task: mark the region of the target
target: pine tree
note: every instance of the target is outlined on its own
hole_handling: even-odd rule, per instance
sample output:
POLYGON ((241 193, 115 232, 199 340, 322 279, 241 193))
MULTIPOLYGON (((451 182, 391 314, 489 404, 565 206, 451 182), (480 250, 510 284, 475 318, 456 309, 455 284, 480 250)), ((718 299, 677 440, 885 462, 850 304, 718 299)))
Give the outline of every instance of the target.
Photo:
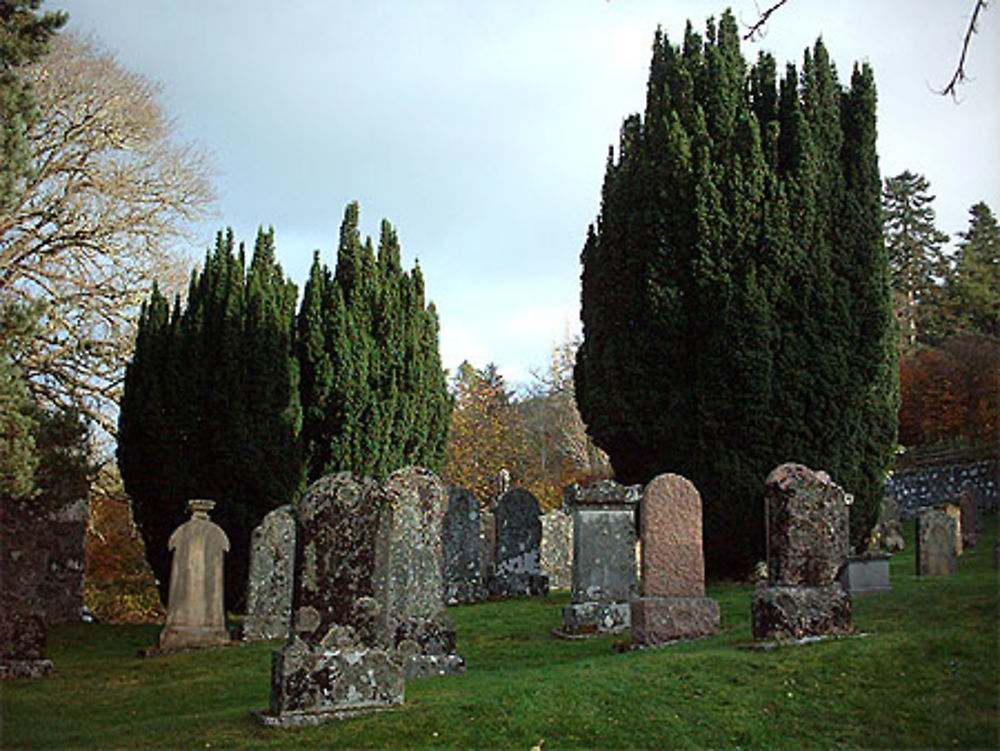
POLYGON ((245 593, 251 531, 268 510, 293 500, 303 483, 298 444, 301 416, 298 398, 298 369, 292 346, 292 322, 296 297, 296 287, 285 279, 275 257, 273 230, 259 231, 248 271, 244 251, 230 231, 218 233, 214 249, 206 254, 203 269, 192 274, 185 306, 176 301, 172 311, 156 287, 141 312, 134 356, 128 367, 120 418, 118 460, 127 493, 132 497, 136 522, 144 536, 147 552, 163 593, 169 581, 170 555, 166 545, 170 532, 186 518, 186 500, 203 496, 218 502, 212 517, 227 531, 232 547, 226 566, 226 597, 229 608, 240 608, 245 593))
POLYGON ((301 376, 300 397, 303 413, 301 444, 307 477, 310 481, 331 472, 345 469, 379 478, 409 463, 439 469, 443 460, 451 405, 438 348, 438 320, 434 306, 425 304, 423 278, 418 265, 409 273, 401 269, 399 238, 389 222, 382 222, 377 252, 370 238, 361 239, 358 204, 347 205, 340 231, 336 267, 332 272, 315 256, 296 322, 296 348, 301 376))
POLYGON ((946 288, 947 305, 957 331, 964 334, 978 334, 1000 339, 1000 227, 994 214, 985 202, 977 202, 970 210, 971 215, 968 229, 960 234, 961 240, 958 245, 954 261, 954 268, 946 288))
POLYGON ((925 177, 906 171, 896 176, 886 179, 884 191, 884 232, 889 254, 892 287, 896 303, 896 315, 900 323, 903 348, 912 349, 918 341, 932 342, 940 335, 942 312, 942 285, 948 273, 948 264, 941 247, 949 238, 935 227, 934 196, 928 194, 929 184, 925 177))
POLYGON ((688 24, 682 46, 672 46, 661 30, 654 39, 645 113, 624 120, 617 157, 609 156, 598 223, 589 229, 582 254, 584 339, 575 370, 578 405, 596 443, 610 455, 619 482, 645 482, 665 470, 691 477, 703 495, 706 554, 710 571, 737 573, 763 554, 762 489, 765 475, 780 462, 796 460, 827 471, 857 497, 852 532, 856 544, 865 538, 881 497, 880 483, 894 442, 896 388, 880 218, 873 77, 866 65, 855 69, 849 89, 842 87, 822 41, 806 52, 801 72, 789 64, 779 82, 774 59, 765 54, 749 69, 741 54, 736 20, 727 12, 698 36, 688 24))

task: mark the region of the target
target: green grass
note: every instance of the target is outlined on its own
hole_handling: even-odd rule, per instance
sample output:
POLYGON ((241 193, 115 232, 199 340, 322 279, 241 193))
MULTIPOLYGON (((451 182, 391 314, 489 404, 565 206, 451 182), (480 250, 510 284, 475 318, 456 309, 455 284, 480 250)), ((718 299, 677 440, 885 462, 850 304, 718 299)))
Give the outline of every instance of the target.
POLYGON ((544 748, 987 748, 998 748, 998 594, 993 545, 996 520, 991 517, 979 547, 961 556, 956 578, 918 580, 913 574, 912 529, 908 529, 908 548, 891 560, 893 593, 859 599, 854 602, 854 626, 866 636, 761 652, 748 650, 750 586, 725 583, 708 589, 722 607, 722 631, 717 637, 658 649, 614 653, 614 637, 569 642, 551 637, 568 595, 481 604, 450 609, 459 629, 459 652, 467 659, 468 675, 408 682, 404 708, 314 728, 286 730, 260 728, 248 712, 268 705, 271 643, 144 659, 138 650, 155 643, 159 627, 71 624, 52 629, 49 652, 56 666, 55 676, 39 681, 8 681, 2 684, 2 748, 199 748, 246 747, 530 748, 545 739, 544 748))

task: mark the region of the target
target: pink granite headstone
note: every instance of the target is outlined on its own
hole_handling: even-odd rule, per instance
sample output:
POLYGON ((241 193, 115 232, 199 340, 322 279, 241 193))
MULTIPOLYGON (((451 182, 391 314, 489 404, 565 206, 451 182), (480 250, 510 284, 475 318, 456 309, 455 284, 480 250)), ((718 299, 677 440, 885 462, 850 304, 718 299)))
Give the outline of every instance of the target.
POLYGON ((713 634, 718 631, 720 620, 718 604, 705 596, 702 538, 701 498, 691 481, 676 474, 663 474, 653 479, 645 488, 640 506, 640 532, 642 544, 639 596, 630 603, 633 636, 642 644, 653 644, 685 638, 695 638, 713 634))

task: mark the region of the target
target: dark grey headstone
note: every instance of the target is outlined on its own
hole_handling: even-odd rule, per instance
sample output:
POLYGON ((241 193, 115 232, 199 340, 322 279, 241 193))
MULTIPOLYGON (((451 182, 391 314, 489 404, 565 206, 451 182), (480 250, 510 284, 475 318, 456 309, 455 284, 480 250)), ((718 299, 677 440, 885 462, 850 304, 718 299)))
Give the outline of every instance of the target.
POLYGON ((443 520, 442 543, 444 562, 444 596, 447 604, 467 603, 483 599, 485 595, 480 546, 481 532, 481 519, 478 501, 468 490, 461 488, 451 488, 449 492, 448 508, 443 520))
POLYGON ((503 495, 498 502, 495 513, 496 523, 496 542, 494 562, 494 573, 489 585, 490 594, 502 597, 545 594, 548 590, 548 579, 542 574, 540 566, 541 524, 538 500, 529 492, 520 488, 514 488, 503 495))

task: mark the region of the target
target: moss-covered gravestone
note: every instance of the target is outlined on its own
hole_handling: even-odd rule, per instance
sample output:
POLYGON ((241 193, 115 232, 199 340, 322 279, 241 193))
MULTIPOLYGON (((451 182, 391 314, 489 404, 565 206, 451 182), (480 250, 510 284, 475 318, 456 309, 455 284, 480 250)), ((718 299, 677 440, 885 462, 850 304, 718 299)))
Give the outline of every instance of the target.
POLYGON ((798 639, 809 636, 846 634, 852 630, 851 599, 837 578, 847 561, 849 541, 848 516, 848 497, 842 488, 831 481, 825 473, 813 471, 802 465, 789 463, 777 467, 766 479, 765 496, 768 543, 768 581, 759 583, 752 597, 752 631, 755 639, 798 639))
POLYGON ((287 637, 291 619, 295 542, 295 519, 293 505, 284 505, 270 511, 252 533, 247 595, 247 613, 243 629, 243 638, 248 641, 265 640, 287 637))

